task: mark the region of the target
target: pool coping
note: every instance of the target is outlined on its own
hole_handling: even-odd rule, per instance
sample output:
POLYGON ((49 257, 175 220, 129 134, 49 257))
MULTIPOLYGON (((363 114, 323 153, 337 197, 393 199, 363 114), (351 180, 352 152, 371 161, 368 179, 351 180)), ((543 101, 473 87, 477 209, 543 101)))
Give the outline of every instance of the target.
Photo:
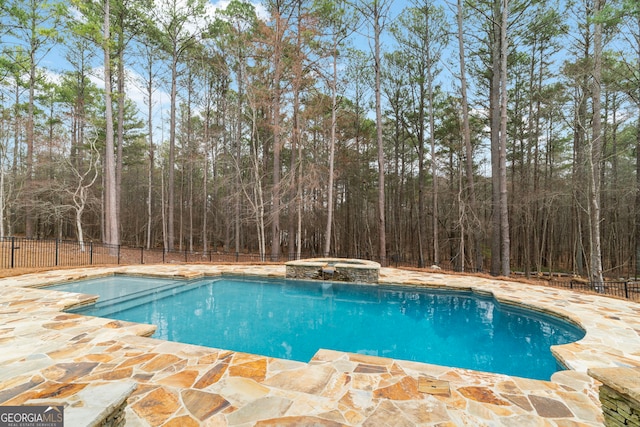
POLYGON ((581 341, 551 348, 559 361, 571 370, 557 373, 548 382, 448 367, 321 350, 308 364, 149 339, 156 327, 67 314, 61 310, 90 302, 93 297, 24 287, 116 274, 150 275, 187 278, 225 274, 284 277, 285 265, 204 265, 184 264, 105 267, 50 271, 0 279, 0 367, 0 404, 64 403, 76 419, 91 420, 87 403, 104 387, 120 387, 131 392, 126 413, 127 425, 240 425, 277 425, 290 422, 318 422, 322 425, 364 425, 403 420, 410 424, 439 425, 500 425, 505 422, 545 422, 551 425, 565 425, 569 420, 577 425, 603 425, 597 394, 599 383, 586 375, 589 369, 618 367, 640 369, 640 304, 591 294, 580 294, 566 290, 479 277, 381 268, 379 284, 463 289, 494 296, 498 301, 560 316, 581 326, 587 332, 581 341), (221 372, 216 382, 203 381, 213 369, 221 372), (440 391, 448 388, 448 396, 429 393, 435 383, 440 391), (212 412, 205 410, 199 400, 218 409, 212 412), (50 393, 51 388, 65 392, 50 393))

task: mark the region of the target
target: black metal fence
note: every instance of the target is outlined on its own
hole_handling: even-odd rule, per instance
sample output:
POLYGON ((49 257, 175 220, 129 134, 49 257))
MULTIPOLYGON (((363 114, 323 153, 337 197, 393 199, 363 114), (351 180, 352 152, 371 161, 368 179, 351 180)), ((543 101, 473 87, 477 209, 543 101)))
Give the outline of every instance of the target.
MULTIPOLYGON (((297 259, 295 255, 286 255, 273 260, 270 256, 264 257, 256 254, 213 251, 202 251, 149 249, 138 247, 116 246, 93 242, 80 243, 76 241, 56 239, 30 239, 18 237, 0 237, 0 269, 29 268, 42 268, 62 266, 80 266, 126 264, 189 263, 246 263, 279 262, 297 259)), ((640 281, 609 281, 597 283, 566 278, 565 280, 544 280, 540 282, 550 286, 571 289, 583 292, 591 292, 640 302, 640 281)), ((397 267, 424 267, 430 264, 410 258, 394 256, 390 256, 385 264, 397 267)), ((382 261, 366 254, 338 254, 333 256, 341 258, 355 258, 382 261)), ((454 263, 439 263, 438 268, 445 271, 460 271, 454 263)), ((303 254, 298 258, 312 258, 322 255, 314 253, 303 254)), ((482 272, 482 270, 472 270, 466 268, 465 272, 482 272)))
MULTIPOLYGON (((112 264, 193 263, 201 262, 218 263, 241 263, 282 262, 291 260, 318 257, 323 255, 317 253, 287 254, 274 258, 270 255, 263 256, 253 253, 218 251, 165 250, 161 248, 147 249, 143 247, 133 247, 121 245, 111 245, 95 242, 80 243, 72 240, 50 239, 31 239, 20 237, 0 237, 0 268, 41 268, 61 266, 83 266, 112 264)), ((393 255, 382 261, 366 252, 356 254, 332 254, 331 257, 368 259, 397 267, 423 267, 429 265, 428 262, 416 260, 410 257, 393 255)), ((457 271, 453 263, 440 263, 439 269, 457 271)), ((467 268, 467 272, 473 271, 467 268)))
POLYGON ((640 282, 636 281, 615 281, 593 282, 578 280, 567 280, 563 281, 557 280, 551 280, 547 282, 550 286, 576 290, 576 291, 597 293, 615 297, 629 299, 635 301, 640 301, 640 282))
POLYGON ((0 237, 0 268, 4 269, 17 268, 33 268, 63 266, 78 266, 104 264, 120 264, 120 247, 98 243, 88 242, 82 244, 76 241, 72 241, 56 239, 31 239, 15 237, 0 237))

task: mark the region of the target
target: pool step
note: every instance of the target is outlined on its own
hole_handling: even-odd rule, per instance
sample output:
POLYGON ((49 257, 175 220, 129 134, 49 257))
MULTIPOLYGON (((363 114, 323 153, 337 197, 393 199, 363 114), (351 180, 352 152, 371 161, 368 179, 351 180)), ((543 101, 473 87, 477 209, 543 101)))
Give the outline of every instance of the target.
POLYGON ((93 316, 108 317, 112 314, 125 311, 151 301, 155 301, 194 289, 194 287, 189 285, 194 282, 186 281, 177 281, 158 287, 154 287, 119 297, 110 299, 103 301, 99 300, 96 304, 79 308, 72 311, 75 313, 93 316))

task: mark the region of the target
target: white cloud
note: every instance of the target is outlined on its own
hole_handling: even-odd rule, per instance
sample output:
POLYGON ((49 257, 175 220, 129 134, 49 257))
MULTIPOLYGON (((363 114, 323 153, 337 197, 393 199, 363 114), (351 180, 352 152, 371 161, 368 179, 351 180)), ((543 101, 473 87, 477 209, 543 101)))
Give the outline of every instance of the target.
MULTIPOLYGON (((147 95, 146 91, 143 89, 145 85, 143 77, 135 70, 128 68, 125 89, 127 97, 134 102, 137 108, 139 118, 146 121, 148 112, 147 95)), ((154 128, 160 131, 160 139, 162 137, 165 124, 162 118, 169 106, 170 100, 169 94, 156 86, 152 96, 153 106, 153 116, 154 128)), ((104 67, 100 66, 92 69, 89 75, 89 80, 101 89, 104 89, 104 67)), ((155 140, 159 141, 157 136, 155 140)))
POLYGON ((62 80, 62 74, 56 72, 50 69, 46 68, 45 70, 44 68, 44 73, 48 82, 51 82, 55 84, 61 84, 62 80))
MULTIPOLYGON (((216 2, 209 2, 207 6, 207 15, 212 17, 215 15, 215 11, 220 10, 226 9, 230 2, 230 0, 220 0, 216 2)), ((265 21, 269 20, 270 16, 268 11, 261 2, 250 2, 254 7, 258 18, 265 21)))
MULTIPOLYGON (((125 87, 125 92, 128 98, 132 100, 137 105, 140 112, 146 112, 148 107, 146 99, 147 95, 143 89, 146 83, 144 81, 141 75, 134 70, 130 68, 127 71, 127 75, 125 87)), ((104 66, 100 66, 92 69, 92 70, 89 74, 90 81, 96 85, 99 89, 104 89, 104 66)), ((160 91, 156 85, 156 89, 153 94, 153 104, 157 106, 168 103, 169 96, 168 93, 161 90, 160 91)))

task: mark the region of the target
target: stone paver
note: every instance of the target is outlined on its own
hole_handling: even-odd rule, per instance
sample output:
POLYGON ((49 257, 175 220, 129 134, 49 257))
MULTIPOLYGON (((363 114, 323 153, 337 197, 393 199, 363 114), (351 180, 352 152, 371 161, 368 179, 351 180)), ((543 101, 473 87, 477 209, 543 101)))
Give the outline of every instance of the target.
POLYGON ((525 306, 564 317, 586 329, 586 336, 578 342, 551 348, 555 356, 571 370, 557 373, 547 382, 462 369, 325 350, 320 350, 308 364, 147 338, 156 330, 154 326, 62 313, 64 309, 93 302, 92 296, 32 288, 89 277, 119 273, 195 277, 202 275, 234 274, 285 277, 284 265, 149 265, 63 270, 0 279, 0 405, 65 404, 69 419, 91 425, 100 407, 118 404, 124 390, 129 392, 126 420, 128 426, 308 426, 513 426, 603 426, 598 394, 599 383, 586 374, 588 369, 615 367, 640 368, 640 304, 551 288, 483 278, 382 268, 379 283, 469 289, 494 295, 500 302, 525 306), (109 402, 107 389, 116 397, 109 402))

